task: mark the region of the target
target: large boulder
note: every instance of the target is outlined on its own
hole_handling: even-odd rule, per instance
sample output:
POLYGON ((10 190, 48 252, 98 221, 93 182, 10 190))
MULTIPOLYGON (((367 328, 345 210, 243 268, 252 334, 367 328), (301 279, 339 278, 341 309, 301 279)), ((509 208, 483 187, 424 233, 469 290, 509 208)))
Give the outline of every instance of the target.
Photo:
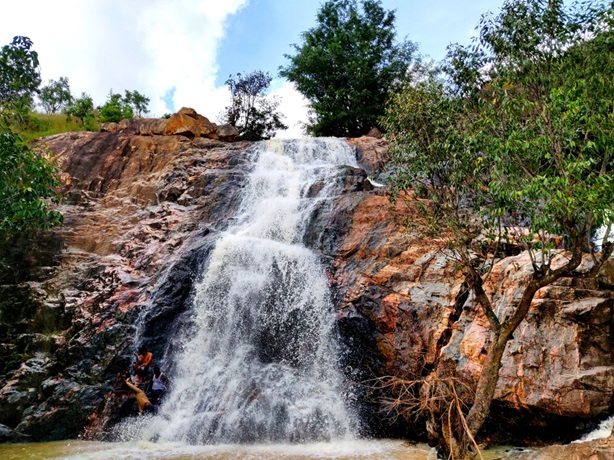
POLYGON ((238 137, 238 131, 232 125, 223 125, 219 127, 207 118, 199 114, 193 109, 184 107, 167 119, 161 118, 141 118, 125 119, 117 123, 102 123, 99 131, 111 133, 119 132, 130 135, 153 136, 157 135, 168 136, 178 135, 193 138, 201 137, 216 140, 221 140, 227 142, 234 142, 238 137))
POLYGON ((237 129, 233 126, 229 124, 224 124, 217 127, 217 135, 220 140, 228 142, 233 142, 238 139, 239 133, 237 129))
MULTIPOLYGON (((148 136, 159 135, 164 135, 166 128, 166 119, 150 118, 133 118, 131 119, 125 119, 120 121, 117 125, 116 129, 114 130, 107 128, 108 132, 114 132, 119 131, 128 134, 148 136)), ((104 123, 101 127, 101 131, 106 128, 104 123)))

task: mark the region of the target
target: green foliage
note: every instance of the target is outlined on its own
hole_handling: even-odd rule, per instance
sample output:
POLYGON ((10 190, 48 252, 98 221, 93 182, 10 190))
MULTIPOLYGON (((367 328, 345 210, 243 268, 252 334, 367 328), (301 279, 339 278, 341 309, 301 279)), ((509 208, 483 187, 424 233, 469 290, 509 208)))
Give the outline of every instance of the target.
POLYGON ((62 223, 62 215, 57 211, 51 209, 51 203, 57 203, 58 197, 54 191, 59 184, 57 178, 57 169, 42 155, 26 147, 16 135, 8 132, 0 134, 0 240, 33 228, 47 229, 62 223))
POLYGON ((358 136, 366 133, 378 123, 378 118, 383 114, 386 100, 395 83, 405 75, 415 50, 415 45, 408 41, 395 43, 395 12, 383 10, 380 0, 328 0, 317 13, 317 25, 303 34, 302 45, 294 45, 296 52, 295 56, 286 55, 291 63, 281 70, 280 74, 296 84, 297 89, 310 101, 315 118, 308 127, 308 131, 314 135, 335 136, 358 136))
POLYGON ((143 114, 149 113, 148 107, 150 99, 145 96, 137 91, 132 91, 126 90, 124 100, 127 105, 133 109, 134 116, 141 118, 143 114))
POLYGON ((0 53, 0 240, 5 240, 20 233, 34 228, 47 229, 62 222, 62 215, 50 207, 58 198, 54 190, 59 184, 57 180, 57 169, 41 154, 29 149, 13 131, 15 127, 23 128, 35 122, 29 112, 32 102, 32 95, 36 92, 40 82, 37 53, 31 49, 32 42, 26 37, 14 37, 12 44, 3 47, 0 53))
POLYGON ((144 113, 148 113, 147 107, 150 101, 147 97, 135 91, 126 90, 123 97, 118 93, 113 93, 111 89, 107 101, 103 106, 99 107, 99 116, 100 122, 118 122, 124 119, 129 119, 135 116, 139 117, 144 113))
POLYGON ((127 103, 126 99, 121 96, 121 94, 111 92, 109 94, 107 101, 103 106, 99 107, 99 118, 102 123, 111 122, 120 122, 122 119, 133 118, 134 114, 132 107, 127 103))
POLYGON ((73 100, 68 80, 66 77, 60 77, 59 81, 50 80, 48 84, 41 89, 39 95, 39 99, 43 108, 47 114, 54 114, 62 109, 66 108, 72 104, 73 100))
POLYGON ((451 244, 465 276, 465 280, 488 322, 491 334, 478 383, 465 417, 443 420, 440 413, 430 412, 432 431, 453 459, 474 458, 467 452, 489 413, 506 344, 527 314, 537 291, 563 277, 595 277, 614 250, 607 237, 614 220, 614 8, 607 2, 594 1, 574 4, 567 10, 562 0, 507 0, 498 16, 483 16, 478 40, 470 47, 452 46, 439 75, 428 75, 421 81, 408 83, 392 97, 382 121, 392 142, 396 174, 392 181, 396 197, 404 190, 419 189, 430 199, 424 207, 426 213, 455 234, 451 244), (528 250, 533 270, 521 296, 517 296, 504 319, 496 314, 490 294, 482 287, 499 255, 498 248, 510 240, 528 250), (598 255, 590 239, 595 226, 608 228, 598 255), (561 235, 567 253, 554 264, 561 235), (582 266, 583 252, 591 252, 592 265, 582 266))
POLYGON ((466 117, 464 101, 451 95, 445 84, 434 75, 429 75, 415 83, 409 83, 400 91, 392 95, 389 101, 385 117, 381 120, 392 143, 391 152, 395 167, 395 174, 391 185, 392 197, 396 198, 403 191, 414 188, 419 195, 430 197, 435 202, 432 211, 438 215, 453 213, 459 217, 467 215, 460 210, 480 196, 488 177, 484 168, 483 156, 481 152, 466 148, 468 130, 471 120, 466 117))
POLYGON ((611 15, 607 10, 580 9, 565 11, 561 2, 507 1, 498 17, 486 16, 482 19, 480 41, 472 48, 452 47, 444 69, 446 80, 430 77, 427 82, 407 86, 391 98, 384 124, 393 140, 398 173, 394 184, 397 189, 406 189, 418 184, 425 186, 430 195, 452 212, 453 220, 466 229, 469 221, 488 228, 528 228, 527 243, 537 232, 564 235, 571 241, 587 240, 591 228, 609 223, 614 215, 614 57, 611 15), (462 210, 470 209, 482 217, 478 221, 462 210))
POLYGON ((279 103, 278 99, 265 95, 272 79, 270 75, 261 71, 255 71, 243 76, 240 72, 234 77, 230 76, 226 82, 231 92, 232 98, 231 105, 226 107, 222 117, 224 121, 236 127, 239 132, 239 139, 253 141, 272 138, 278 129, 287 129, 286 125, 281 121, 281 115, 277 110, 279 103))
POLYGON ((10 44, 3 46, 0 52, 0 110, 5 116, 10 114, 14 116, 25 113, 29 110, 32 104, 32 97, 37 91, 41 81, 38 56, 37 52, 31 49, 33 43, 28 37, 16 36, 10 44))
POLYGON ((83 92, 79 98, 75 99, 71 105, 66 110, 66 114, 69 118, 74 117, 78 119, 83 127, 90 125, 94 122, 95 115, 93 99, 87 94, 83 92))

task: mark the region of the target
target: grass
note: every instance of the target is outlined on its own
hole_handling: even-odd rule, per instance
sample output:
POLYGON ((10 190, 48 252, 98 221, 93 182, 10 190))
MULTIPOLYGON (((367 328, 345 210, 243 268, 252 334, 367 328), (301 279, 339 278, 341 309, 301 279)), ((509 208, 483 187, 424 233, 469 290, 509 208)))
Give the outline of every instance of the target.
POLYGON ((16 129, 23 140, 27 143, 35 139, 61 133, 77 131, 85 131, 86 129, 77 118, 69 118, 64 114, 43 114, 32 112, 29 115, 28 120, 16 129))

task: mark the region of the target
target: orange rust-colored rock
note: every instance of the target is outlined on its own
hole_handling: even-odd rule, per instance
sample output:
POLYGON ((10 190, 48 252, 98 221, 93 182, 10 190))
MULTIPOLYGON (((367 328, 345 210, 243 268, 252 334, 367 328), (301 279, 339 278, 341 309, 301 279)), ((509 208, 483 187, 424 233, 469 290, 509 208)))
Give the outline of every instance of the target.
MULTIPOLYGON (((24 363, 5 359, 7 346, 0 347, 0 423, 30 427, 52 427, 50 438, 69 437, 60 421, 88 414, 108 391, 109 381, 139 339, 152 347, 155 354, 161 357, 189 299, 192 283, 219 233, 225 230, 237 207, 251 157, 246 143, 222 143, 235 138, 231 128, 217 127, 218 140, 201 137, 209 121, 187 108, 174 119, 191 125, 184 135, 162 136, 169 120, 147 119, 122 121, 115 132, 62 134, 44 140, 63 173, 65 226, 40 237, 31 251, 14 251, 17 270, 10 282, 0 266, 0 291, 6 295, 15 315, 22 309, 31 319, 12 326, 11 340, 35 356, 24 363), (69 407, 78 400, 81 409, 73 413, 69 407), (27 385, 33 385, 39 391, 29 394, 27 385)), ((445 369, 474 383, 480 370, 489 338, 486 319, 467 288, 443 236, 425 237, 415 230, 422 226, 417 199, 409 195, 392 207, 383 190, 370 186, 364 170, 346 167, 338 175, 339 195, 319 206, 303 242, 320 253, 331 282, 344 369, 348 371, 348 381, 363 389, 375 376, 396 375, 414 379, 445 369)), ((506 350, 493 409, 498 425, 507 420, 520 420, 526 434, 552 426, 568 438, 581 430, 584 422, 607 414, 614 396, 612 278, 608 275, 597 281, 563 279, 538 293, 529 313, 506 350)), ((496 262, 485 288, 501 317, 520 296, 532 266, 526 252, 496 262)), ((376 175, 385 169, 386 141, 372 138, 354 140, 361 165, 376 175)), ((369 398, 374 417, 386 417, 369 398)), ((94 423, 103 432, 109 420, 94 423)), ((389 426, 385 420, 371 426, 389 426)))
MULTIPOLYGON (((422 226, 415 199, 400 203, 393 209, 385 196, 374 190, 359 200, 351 196, 342 197, 333 209, 340 222, 335 227, 336 234, 343 235, 332 252, 334 280, 340 298, 338 320, 348 350, 348 362, 362 370, 365 379, 383 375, 400 375, 411 380, 437 368, 475 382, 479 375, 490 337, 487 321, 474 297, 463 285, 463 278, 452 255, 446 249, 445 236, 438 239, 421 237, 410 229, 422 226), (360 352, 374 347, 380 353, 360 352)), ((602 275, 601 281, 562 279, 553 285, 539 291, 526 319, 520 326, 506 350, 497 388, 495 410, 515 410, 518 421, 515 429, 527 436, 546 431, 548 426, 567 426, 566 430, 555 430, 548 435, 570 440, 582 433, 583 421, 609 414, 614 391, 613 340, 614 294, 602 275)), ((531 261, 526 252, 496 262, 485 286, 498 315, 503 318, 521 295, 531 272, 531 261)), ((561 252, 553 265, 560 263, 565 255, 561 252)))
POLYGON ((357 158, 361 167, 372 177, 377 177, 387 166, 391 159, 388 151, 389 143, 380 137, 367 135, 362 137, 349 139, 349 142, 356 148, 357 154, 357 158))
POLYGON ((200 127, 196 119, 184 114, 176 113, 169 118, 166 123, 164 134, 169 136, 172 135, 182 135, 190 137, 201 137, 201 132, 200 127))
POLYGON ((207 118, 199 114, 193 109, 184 107, 167 119, 161 118, 140 118, 126 119, 122 120, 118 123, 105 123, 101 125, 100 132, 120 132, 126 134, 149 136, 161 135, 168 136, 180 135, 192 138, 201 137, 228 142, 232 142, 236 140, 238 136, 238 131, 233 127, 229 125, 223 125, 219 127, 207 118))

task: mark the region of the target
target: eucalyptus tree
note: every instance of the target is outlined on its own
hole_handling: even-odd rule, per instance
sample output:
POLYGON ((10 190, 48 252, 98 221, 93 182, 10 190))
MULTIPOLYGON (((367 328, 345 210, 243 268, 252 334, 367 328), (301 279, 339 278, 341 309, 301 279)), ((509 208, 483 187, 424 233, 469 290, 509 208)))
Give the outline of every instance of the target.
POLYGON ((136 90, 132 91, 129 90, 125 90, 124 100, 127 105, 131 107, 135 116, 140 118, 145 114, 149 113, 148 106, 150 102, 150 99, 136 90))
POLYGON ((563 277, 595 278, 606 261, 612 256, 614 245, 609 237, 614 217, 614 15, 611 4, 599 1, 576 3, 567 8, 562 0, 507 0, 498 16, 482 16, 479 37, 472 47, 451 46, 442 74, 409 85, 391 98, 383 123, 392 141, 397 173, 392 183, 397 195, 409 189, 430 199, 424 208, 431 219, 451 231, 451 247, 460 262, 466 281, 490 327, 490 336, 479 380, 466 410, 460 409, 444 422, 440 414, 430 414, 439 441, 453 458, 468 458, 478 432, 489 414, 506 345, 526 315, 537 291, 563 277), (508 242, 521 245, 530 255, 532 271, 522 293, 503 318, 494 311, 493 300, 484 287, 502 245, 508 242), (606 227, 603 241, 596 247, 591 239, 595 227, 606 227))

